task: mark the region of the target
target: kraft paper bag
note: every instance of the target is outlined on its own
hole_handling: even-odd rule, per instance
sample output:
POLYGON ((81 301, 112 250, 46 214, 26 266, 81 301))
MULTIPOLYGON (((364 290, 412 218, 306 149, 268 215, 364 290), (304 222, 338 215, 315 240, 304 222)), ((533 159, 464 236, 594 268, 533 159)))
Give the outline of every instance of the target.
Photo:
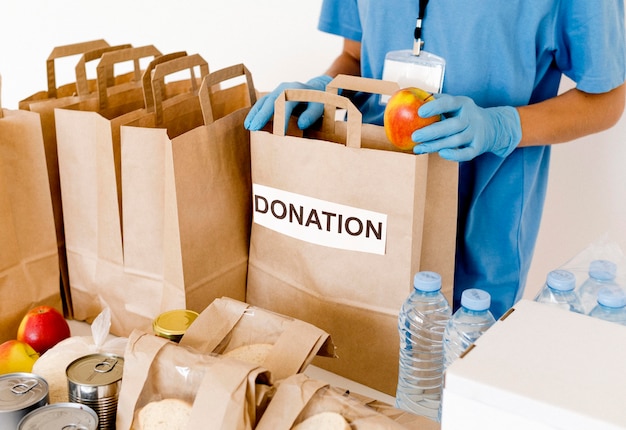
MULTIPOLYGON (((162 309, 148 306, 142 301, 155 296, 164 303, 169 303, 170 299, 154 280, 127 270, 124 263, 121 197, 121 177, 119 128, 121 124, 146 114, 143 86, 143 76, 124 84, 108 87, 107 71, 114 64, 153 58, 144 73, 151 73, 152 67, 164 57, 154 46, 123 49, 103 54, 98 64, 98 96, 55 111, 59 167, 69 272, 74 314, 75 319, 91 322, 106 306, 112 311, 111 333, 125 337, 135 327, 149 329, 154 313, 162 309)), ((189 84, 177 85, 177 92, 189 84)), ((184 305, 174 300, 171 305, 184 305)))
POLYGON ((182 346, 162 338, 136 330, 130 335, 124 357, 124 368, 116 418, 116 429, 121 430, 137 429, 139 411, 150 402, 157 402, 166 399, 176 399, 184 402, 191 406, 188 423, 184 428, 191 430, 213 429, 234 430, 252 430, 265 407, 271 391, 268 381, 268 372, 260 366, 219 356, 203 354, 191 348, 182 346))
MULTIPOLYGON (((160 281, 166 291, 176 292, 178 302, 158 302, 163 308, 174 309, 178 306, 201 312, 215 299, 225 297, 243 301, 245 297, 251 211, 249 133, 243 128, 243 120, 256 98, 250 72, 241 64, 213 72, 204 78, 198 94, 175 96, 161 103, 161 82, 169 70, 176 71, 176 60, 157 66, 153 76, 155 103, 154 115, 147 115, 122 127, 122 162, 125 262, 160 281), (246 78, 245 82, 228 87, 220 86, 246 78)), ((141 304, 157 298, 143 296, 141 304)))
MULTIPOLYGON (((20 109, 39 113, 45 150, 49 183, 55 221, 64 309, 65 316, 72 318, 72 306, 66 255, 59 175, 55 125, 54 118, 54 109, 73 104, 87 98, 96 96, 96 80, 87 78, 86 66, 89 62, 99 59, 104 52, 131 47, 128 45, 111 46, 103 40, 92 41, 60 46, 53 49, 46 62, 48 89, 44 91, 40 91, 20 101, 18 105, 20 109), (68 57, 73 57, 82 53, 75 67, 76 82, 56 86, 56 60, 68 57)), ((112 85, 123 83, 130 79, 132 73, 128 73, 115 77, 112 85)))
POLYGON ((423 416, 414 414, 397 408, 394 406, 386 403, 357 393, 352 392, 349 394, 357 400, 381 414, 391 419, 402 426, 407 429, 422 430, 441 430, 441 424, 423 416))
MULTIPOLYGON (((331 92, 338 85, 333 82, 328 93, 288 91, 276 103, 273 131, 251 132, 251 150, 253 193, 253 217, 249 263, 247 301, 252 304, 309 322, 329 333, 337 348, 335 359, 316 358, 313 364, 391 395, 396 394, 399 345, 397 318, 400 307, 410 291, 414 274, 420 270, 433 270, 441 273, 446 291, 451 295, 456 225, 457 165, 435 156, 418 156, 397 150, 387 141, 383 127, 361 123, 360 113, 349 100, 331 92), (284 103, 291 99, 326 103, 321 128, 304 136, 285 131, 284 103), (347 110, 347 121, 335 121, 336 107, 347 110)), ((391 94, 398 85, 372 80, 340 82, 341 88, 391 94)))
POLYGON ((57 85, 56 61, 98 50, 110 48, 110 45, 103 39, 94 40, 55 47, 46 60, 47 89, 35 93, 25 98, 19 102, 19 109, 29 110, 30 105, 38 102, 55 100, 69 97, 73 97, 79 94, 78 88, 86 86, 94 90, 95 81, 91 80, 78 84, 79 76, 86 79, 86 70, 82 73, 77 70, 77 82, 68 83, 60 85, 57 85))
POLYGON ((303 372, 316 355, 334 357, 334 346, 328 334, 311 324, 253 306, 246 303, 225 297, 214 301, 201 313, 186 331, 179 344, 190 346, 202 352, 228 355, 235 351, 263 346, 263 353, 257 356, 260 365, 269 370, 273 381, 279 381, 297 373, 303 372))
POLYGON ((36 113, 19 110, 3 109, 0 104, 0 297, 0 343, 16 337, 19 324, 26 312, 37 305, 49 305, 62 312, 57 245, 51 199, 49 191, 45 155, 40 120, 36 113))
POLYGON ((364 403, 362 398, 354 397, 350 392, 320 380, 312 379, 303 374, 299 374, 290 377, 280 382, 268 406, 256 427, 257 430, 288 430, 308 419, 320 414, 329 412, 341 415, 347 423, 347 428, 355 430, 405 430, 412 429, 426 430, 433 427, 426 424, 429 420, 424 418, 418 423, 399 422, 364 403))

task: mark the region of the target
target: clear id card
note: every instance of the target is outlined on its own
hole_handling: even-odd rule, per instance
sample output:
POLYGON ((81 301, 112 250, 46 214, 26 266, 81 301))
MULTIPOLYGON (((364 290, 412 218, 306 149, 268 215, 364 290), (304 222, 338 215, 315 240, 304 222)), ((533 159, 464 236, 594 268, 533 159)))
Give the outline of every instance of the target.
MULTIPOLYGON (((422 50, 416 55, 414 50, 407 49, 407 50, 392 51, 387 54, 385 58, 382 80, 388 81, 397 82, 400 88, 413 87, 417 87, 432 93, 440 93, 442 89, 445 70, 445 60, 441 57, 435 55, 426 51, 422 50)), ((381 96, 381 104, 386 104, 390 96, 381 96)))

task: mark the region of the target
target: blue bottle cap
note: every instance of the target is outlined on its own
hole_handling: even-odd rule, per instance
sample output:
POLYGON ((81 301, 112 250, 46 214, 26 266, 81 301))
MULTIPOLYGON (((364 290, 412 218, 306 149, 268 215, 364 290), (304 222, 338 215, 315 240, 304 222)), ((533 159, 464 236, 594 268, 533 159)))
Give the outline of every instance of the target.
POLYGON ((414 288, 420 291, 427 292, 432 292, 437 291, 441 289, 441 277, 438 273, 429 271, 422 271, 415 274, 414 279, 414 288))
POLYGON ((569 271, 565 270, 554 270, 548 273, 547 280, 547 285, 551 288, 560 291, 569 291, 574 290, 576 283, 576 279, 573 273, 569 271))
POLYGON ((596 279, 604 281, 610 281, 614 279, 616 275, 617 268, 616 264, 610 261, 606 260, 595 260, 590 263, 589 272, 589 276, 596 279))
POLYGON ((474 288, 463 291, 461 298, 461 306, 470 310, 475 311, 483 311, 489 309, 491 301, 491 297, 489 293, 483 290, 474 288))
POLYGON ((626 293, 621 287, 617 286, 607 286, 599 289, 598 294, 597 300, 600 305, 613 308, 620 308, 626 306, 626 293))

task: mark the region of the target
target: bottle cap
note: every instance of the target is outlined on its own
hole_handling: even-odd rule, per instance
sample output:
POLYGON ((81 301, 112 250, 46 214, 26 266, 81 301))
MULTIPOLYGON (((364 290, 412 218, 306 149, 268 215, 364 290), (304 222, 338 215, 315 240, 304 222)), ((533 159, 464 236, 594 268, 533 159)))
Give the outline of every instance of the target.
POLYGON ((606 260, 595 260, 590 263, 589 272, 589 276, 595 279, 606 281, 612 280, 615 278, 617 269, 616 264, 610 261, 606 260))
POLYGON ((491 301, 491 297, 489 293, 483 290, 473 288, 463 291, 461 298, 461 306, 470 310, 475 311, 483 311, 489 309, 491 301))
POLYGON ((554 270, 548 273, 547 280, 547 285, 551 288, 560 291, 569 291, 574 290, 576 283, 576 279, 573 273, 569 271, 565 270, 554 270))
POLYGON ((621 287, 617 286, 607 286, 599 289, 598 294, 597 300, 600 305, 613 308, 620 308, 626 306, 626 293, 621 287))
POLYGON ((414 288, 420 291, 427 292, 432 292, 437 291, 441 289, 441 277, 438 273, 429 271, 422 271, 415 274, 414 279, 414 288))

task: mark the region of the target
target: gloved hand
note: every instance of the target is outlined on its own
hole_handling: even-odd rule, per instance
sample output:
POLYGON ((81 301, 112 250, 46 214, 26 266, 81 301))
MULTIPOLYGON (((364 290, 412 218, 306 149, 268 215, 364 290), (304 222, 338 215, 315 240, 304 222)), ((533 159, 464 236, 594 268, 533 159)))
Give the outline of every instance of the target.
MULTIPOLYGON (((295 82, 282 83, 274 90, 257 101, 248 114, 244 122, 245 128, 249 130, 254 131, 262 129, 272 117, 274 113, 274 102, 285 89, 313 89, 325 92, 327 84, 333 79, 325 74, 312 79, 305 83, 295 82)), ((323 105, 319 103, 308 103, 306 108, 299 116, 297 125, 301 129, 305 129, 309 127, 319 119, 323 113, 323 105)), ((287 102, 285 112, 287 118, 290 117, 298 102, 287 102)))
POLYGON ((491 152, 503 158, 509 155, 517 146, 521 139, 521 125, 519 115, 516 109, 510 106, 486 108, 479 108, 471 98, 462 96, 453 96, 444 94, 435 96, 435 100, 426 103, 419 108, 418 114, 423 117, 428 117, 436 115, 443 115, 443 120, 415 131, 412 135, 412 140, 418 144, 413 148, 414 153, 419 154, 438 152, 441 157, 453 161, 465 161, 470 160, 486 152, 491 152))

